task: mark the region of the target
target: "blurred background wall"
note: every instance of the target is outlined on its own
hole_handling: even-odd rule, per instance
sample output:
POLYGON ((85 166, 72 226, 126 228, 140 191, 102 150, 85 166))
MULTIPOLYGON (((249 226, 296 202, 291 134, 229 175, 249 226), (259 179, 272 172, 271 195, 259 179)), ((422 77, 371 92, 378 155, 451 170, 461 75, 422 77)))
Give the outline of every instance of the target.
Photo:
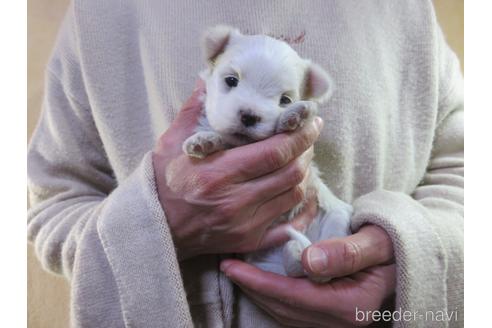
MULTIPOLYGON (((28 13, 27 36, 28 45, 27 64, 27 105, 27 131, 29 140, 34 129, 40 112, 43 91, 44 69, 54 44, 56 34, 68 4, 69 0, 27 0, 28 13)), ((28 263, 27 282, 27 302, 28 328, 61 328, 69 327, 69 297, 70 291, 69 286, 65 279, 45 272, 36 259, 32 245, 28 245, 27 259, 28 263)))
MULTIPOLYGON (((43 83, 44 69, 54 44, 56 33, 68 4, 69 0, 28 0, 28 33, 27 37, 28 43, 28 72, 27 81, 28 141, 34 129, 40 112, 43 90, 43 83)), ((27 254, 28 268, 28 279, 27 283, 28 297, 28 328, 56 328, 69 327, 69 298, 70 292, 68 283, 64 279, 43 271, 35 257, 33 247, 29 245, 27 254)), ((464 7, 463 0, 434 0, 438 18, 446 35, 448 42, 457 54, 461 61, 463 70, 463 58, 464 54, 463 43, 463 19, 464 7)))

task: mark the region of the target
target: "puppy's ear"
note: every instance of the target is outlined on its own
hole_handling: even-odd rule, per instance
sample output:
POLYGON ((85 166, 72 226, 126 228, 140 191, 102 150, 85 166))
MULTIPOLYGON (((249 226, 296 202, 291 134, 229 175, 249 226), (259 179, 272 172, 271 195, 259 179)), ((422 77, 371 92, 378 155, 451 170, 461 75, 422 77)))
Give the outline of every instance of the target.
POLYGON ((327 72, 320 66, 307 60, 307 66, 305 72, 303 94, 303 99, 315 101, 321 103, 329 99, 333 92, 334 86, 331 78, 327 72))
POLYGON ((215 61, 219 55, 223 53, 233 35, 238 35, 241 33, 236 29, 228 26, 222 25, 217 26, 213 27, 206 30, 203 36, 203 46, 205 57, 209 65, 213 66, 215 61))

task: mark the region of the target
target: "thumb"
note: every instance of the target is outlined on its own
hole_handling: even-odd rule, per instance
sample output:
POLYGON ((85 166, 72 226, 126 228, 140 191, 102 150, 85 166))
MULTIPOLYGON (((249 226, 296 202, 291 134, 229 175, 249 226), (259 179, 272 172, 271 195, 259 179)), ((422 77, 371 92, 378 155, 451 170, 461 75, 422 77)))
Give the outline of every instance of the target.
POLYGON ((374 225, 366 225, 354 234, 346 237, 321 241, 305 249, 302 255, 302 265, 309 275, 321 277, 332 278, 347 276, 373 266, 393 261, 393 248, 391 239, 383 229, 374 225))
POLYGON ((171 128, 176 130, 182 133, 183 140, 192 134, 198 123, 198 120, 202 112, 203 106, 203 102, 205 98, 205 84, 203 80, 199 78, 196 82, 192 95, 186 101, 181 108, 172 124, 171 128))

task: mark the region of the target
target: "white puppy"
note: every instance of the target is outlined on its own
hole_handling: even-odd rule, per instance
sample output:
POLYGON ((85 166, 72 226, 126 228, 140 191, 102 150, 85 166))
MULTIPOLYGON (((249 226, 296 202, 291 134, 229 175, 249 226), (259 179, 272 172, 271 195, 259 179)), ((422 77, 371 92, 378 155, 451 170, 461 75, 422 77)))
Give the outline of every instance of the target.
MULTIPOLYGON (((217 26, 206 31, 204 38, 204 51, 209 67, 201 74, 206 84, 205 110, 195 133, 184 142, 183 149, 188 155, 200 158, 217 151, 250 143, 267 138, 277 133, 292 131, 300 127, 315 116, 318 104, 326 100, 330 97, 333 86, 331 79, 322 68, 308 60, 302 59, 287 43, 262 35, 244 35, 234 28, 223 26, 217 26)), ((250 254, 247 258, 248 261, 265 270, 291 276, 305 276, 301 263, 301 252, 313 242, 330 238, 350 235, 350 219, 352 212, 352 207, 337 198, 321 180, 317 167, 312 163, 308 177, 308 187, 314 187, 317 192, 318 204, 318 215, 303 234, 290 227, 287 231, 292 240, 282 247, 250 254)), ((302 203, 278 220, 289 220, 297 214, 302 207, 302 203)))

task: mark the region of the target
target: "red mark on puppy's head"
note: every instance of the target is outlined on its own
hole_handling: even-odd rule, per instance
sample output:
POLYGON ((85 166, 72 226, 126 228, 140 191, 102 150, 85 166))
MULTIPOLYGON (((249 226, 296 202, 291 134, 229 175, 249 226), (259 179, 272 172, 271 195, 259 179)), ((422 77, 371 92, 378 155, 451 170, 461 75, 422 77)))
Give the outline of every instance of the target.
MULTIPOLYGON (((306 31, 304 30, 297 35, 291 36, 282 34, 278 35, 277 35, 270 33, 266 33, 266 35, 278 40, 283 41, 291 45, 304 43, 303 42, 305 41, 306 31)), ((256 34, 247 29, 246 31, 245 29, 245 34, 249 34, 252 35, 256 34)))

